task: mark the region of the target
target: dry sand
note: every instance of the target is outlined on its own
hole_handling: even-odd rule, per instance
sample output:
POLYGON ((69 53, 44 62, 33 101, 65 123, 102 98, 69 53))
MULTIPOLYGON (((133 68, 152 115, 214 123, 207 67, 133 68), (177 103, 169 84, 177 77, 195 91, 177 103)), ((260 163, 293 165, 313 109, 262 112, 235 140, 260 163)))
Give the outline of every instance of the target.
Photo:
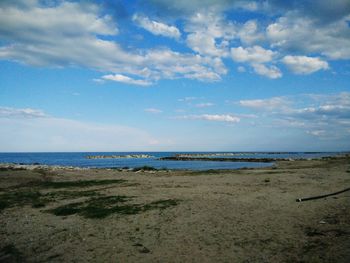
POLYGON ((275 167, 256 169, 245 169, 230 171, 193 172, 189 171, 125 172, 104 169, 78 170, 58 169, 52 170, 5 170, 0 172, 0 262, 200 262, 350 262, 350 191, 336 196, 298 203, 295 198, 331 193, 350 187, 350 157, 323 160, 278 162, 275 167))

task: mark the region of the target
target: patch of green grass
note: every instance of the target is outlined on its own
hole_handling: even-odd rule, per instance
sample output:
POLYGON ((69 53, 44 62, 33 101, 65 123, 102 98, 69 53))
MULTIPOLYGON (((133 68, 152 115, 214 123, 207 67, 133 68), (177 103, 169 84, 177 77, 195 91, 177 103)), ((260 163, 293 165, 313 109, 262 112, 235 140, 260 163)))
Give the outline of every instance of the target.
POLYGON ((0 200, 0 212, 5 209, 10 205, 7 204, 9 203, 4 200, 0 200))
POLYGON ((134 213, 139 212, 135 210, 138 208, 131 205, 127 206, 123 205, 119 205, 132 198, 131 197, 121 196, 105 196, 103 197, 95 198, 91 198, 90 200, 83 202, 79 202, 60 206, 54 209, 47 211, 51 213, 58 216, 63 216, 75 214, 79 214, 87 218, 103 218, 113 213, 117 212, 123 214, 134 213))
POLYGON ((151 210, 156 209, 160 209, 162 210, 168 208, 172 206, 174 206, 178 205, 179 200, 168 199, 166 200, 161 200, 152 202, 143 206, 143 211, 151 210))
POLYGON ((48 198, 52 200, 61 199, 72 199, 82 197, 89 197, 93 196, 100 195, 99 193, 93 190, 88 190, 90 191, 56 191, 45 194, 45 198, 48 198))
POLYGON ((283 172, 280 171, 267 171, 263 173, 267 174, 279 174, 283 172))
POLYGON ((1 262, 24 262, 24 259, 22 253, 20 253, 18 249, 12 244, 10 244, 0 249, 0 259, 1 262), (2 259, 4 259, 4 261, 1 260, 2 259))
POLYGON ((0 188, 0 191, 13 190, 13 189, 26 188, 32 188, 39 189, 41 188, 46 189, 51 188, 55 189, 66 188, 74 188, 85 187, 100 186, 114 184, 120 184, 126 182, 127 182, 127 180, 121 179, 113 179, 111 180, 88 180, 66 181, 49 181, 51 180, 39 181, 37 180, 24 183, 9 187, 5 188, 0 188))
POLYGON ((3 209, 9 208, 15 206, 32 205, 38 203, 42 195, 37 191, 18 191, 14 192, 10 192, 0 195, 0 211, 5 210, 3 209))
POLYGON ((190 174, 194 175, 209 174, 220 174, 228 171, 226 170, 214 169, 211 169, 207 170, 203 170, 195 171, 191 171, 190 174))
POLYGON ((17 168, 13 167, 0 167, 0 171, 19 171, 26 170, 24 168, 18 167, 17 168))
POLYGON ((93 198, 88 201, 86 206, 81 209, 80 214, 87 218, 103 218, 113 213, 127 214, 130 213, 136 213, 137 206, 136 208, 131 205, 118 205, 124 203, 132 197, 124 196, 105 196, 107 197, 93 198))
POLYGON ((18 167, 0 167, 0 172, 13 171, 24 171, 25 169, 26 168, 18 167))
POLYGON ((25 184, 19 185, 6 189, 6 193, 0 194, 0 212, 5 209, 17 206, 21 206, 30 205, 34 208, 38 208, 45 207, 49 203, 67 199, 74 199, 82 197, 92 197, 101 196, 101 194, 97 192, 99 190, 81 191, 74 191, 73 189, 79 188, 117 184, 127 182, 127 180, 117 179, 112 180, 91 180, 69 181, 32 181, 25 184), (63 189, 62 188, 73 190, 52 191, 48 193, 42 193, 42 190, 51 189, 63 189))
POLYGON ((68 181, 55 181, 57 182, 51 181, 41 182, 37 185, 44 188, 61 188, 80 187, 85 187, 98 186, 112 184, 119 184, 125 182, 126 182, 126 180, 120 179, 115 179, 113 180, 88 180, 68 181))
POLYGON ((132 170, 135 171, 142 171, 140 170, 145 171, 155 171, 159 170, 155 168, 150 166, 143 166, 141 167, 137 167, 132 170))
POLYGON ((178 204, 178 200, 161 200, 149 203, 144 205, 140 204, 124 204, 128 201, 133 197, 121 196, 103 196, 105 197, 93 198, 84 202, 79 202, 60 206, 54 209, 48 210, 48 212, 58 216, 65 216, 69 215, 78 214, 86 218, 90 218, 94 219, 103 218, 115 213, 123 215, 131 215, 136 214, 150 210, 159 209, 165 209, 169 207, 174 206, 178 204))
POLYGON ((61 206, 54 209, 48 210, 53 214, 59 216, 64 216, 76 214, 80 212, 81 208, 81 206, 85 203, 81 202, 77 202, 79 203, 74 203, 61 206))
MULTIPOLYGON (((30 205, 34 208, 38 208, 45 207, 48 203, 57 201, 58 200, 69 199, 73 199, 81 197, 89 197, 101 195, 95 191, 55 191, 44 194, 38 190, 45 189, 80 188, 96 186, 100 186, 114 184, 118 184, 126 182, 126 180, 118 179, 113 180, 91 180, 69 181, 33 181, 22 185, 18 185, 14 187, 8 188, 6 192, 0 195, 0 212, 10 207, 30 205)), ((39 170, 39 172, 44 172, 46 171, 39 170)))
POLYGON ((10 207, 30 205, 34 208, 38 208, 45 207, 48 203, 58 201, 56 200, 72 199, 82 197, 87 197, 96 196, 100 194, 94 191, 59 191, 43 194, 38 191, 30 190, 28 191, 13 191, 5 193, 0 196, 0 212, 5 209, 10 207))

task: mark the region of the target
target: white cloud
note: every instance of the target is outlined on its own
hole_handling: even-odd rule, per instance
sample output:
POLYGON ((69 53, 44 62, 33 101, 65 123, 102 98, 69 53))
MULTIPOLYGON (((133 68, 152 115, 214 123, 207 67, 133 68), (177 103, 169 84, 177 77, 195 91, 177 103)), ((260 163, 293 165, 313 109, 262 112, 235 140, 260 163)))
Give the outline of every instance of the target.
POLYGON ((164 112, 162 110, 154 108, 148 108, 143 110, 146 112, 156 114, 164 112))
POLYGON ((186 41, 187 45, 192 49, 200 54, 208 56, 220 57, 224 57, 228 55, 228 48, 230 40, 234 39, 235 33, 235 28, 232 23, 227 21, 218 13, 209 11, 210 12, 203 13, 199 12, 191 16, 189 20, 185 26, 185 30, 188 34, 186 41))
POLYGON ((241 26, 237 34, 240 39, 242 43, 249 44, 255 43, 261 41, 265 39, 264 35, 260 30, 259 32, 258 23, 256 20, 249 20, 241 26))
POLYGON ((255 1, 250 1, 238 0, 233 2, 234 7, 239 8, 253 12, 253 11, 257 11, 259 7, 259 4, 255 1))
POLYGON ((240 122, 240 118, 236 116, 228 114, 221 114, 223 115, 215 114, 203 114, 201 115, 187 115, 179 117, 177 118, 182 119, 203 120, 219 122, 226 122, 235 123, 240 122))
POLYGON ((324 70, 329 69, 329 66, 327 62, 322 60, 321 59, 317 57, 297 56, 292 56, 288 55, 283 58, 282 61, 287 67, 295 73, 298 74, 310 74, 320 70, 324 70))
MULTIPOLYGON (((263 63, 271 62, 276 56, 277 52, 272 51, 259 46, 250 47, 244 48, 243 47, 231 48, 231 56, 234 61, 240 62, 244 62, 249 63, 257 74, 265 76, 269 78, 274 79, 282 77, 282 73, 277 67, 273 65, 269 66, 262 64, 263 63)), ((242 67, 239 72, 244 72, 242 67)))
POLYGON ((304 132, 317 137, 327 138, 329 140, 342 139, 350 137, 348 131, 350 128, 350 92, 343 92, 336 94, 307 94, 284 97, 274 97, 266 99, 242 100, 238 103, 242 106, 250 108, 262 112, 258 118, 268 118, 269 123, 273 124, 277 127, 286 127, 304 130, 304 132))
POLYGON ((274 51, 265 49, 259 46, 252 46, 254 47, 242 48, 244 47, 231 48, 231 53, 232 59, 238 62, 261 63, 271 62, 276 54, 274 51))
POLYGON ((111 40, 118 32, 114 19, 107 15, 101 15, 102 11, 99 6, 87 3, 71 2, 63 2, 59 1, 53 5, 44 6, 35 1, 22 8, 18 5, 4 4, 0 5, 0 38, 3 40, 0 47, 0 59, 6 59, 36 66, 65 67, 70 66, 80 66, 105 72, 110 76, 114 74, 118 77, 114 80, 140 85, 147 85, 161 79, 189 78, 204 81, 220 80, 222 74, 226 74, 227 70, 219 58, 204 57, 190 53, 179 53, 165 48, 146 50, 125 50, 117 43, 111 40))
POLYGON ((331 118, 336 119, 345 119, 350 118, 350 106, 346 105, 327 104, 323 104, 316 107, 315 106, 298 109, 294 110, 294 114, 307 119, 313 119, 318 118, 327 119, 331 118))
POLYGON ((34 41, 48 39, 47 36, 43 36, 42 31, 51 37, 69 37, 93 34, 110 35, 118 34, 118 29, 114 24, 111 17, 107 15, 103 16, 99 16, 97 6, 91 5, 80 5, 76 3, 67 2, 63 2, 56 6, 51 6, 43 7, 37 1, 33 1, 25 8, 19 8, 16 4, 0 6, 0 31, 3 38, 11 40, 15 39, 20 41, 31 39, 34 41), (59 32, 59 36, 54 36, 59 32))
POLYGON ((133 20, 140 26, 155 35, 161 35, 167 37, 178 39, 180 38, 181 34, 178 28, 174 26, 170 26, 166 24, 159 22, 150 20, 148 17, 143 16, 136 14, 133 16, 133 20))
POLYGON ((266 35, 272 46, 288 51, 290 50, 305 54, 312 53, 319 53, 331 59, 350 59, 350 29, 348 22, 349 17, 345 17, 328 23, 321 23, 313 18, 304 16, 299 13, 288 12, 285 16, 281 17, 275 22, 269 25, 266 30, 266 35))
POLYGON ((151 82, 144 80, 139 80, 133 79, 127 76, 119 74, 114 74, 116 75, 105 75, 101 77, 104 80, 108 80, 125 83, 128 84, 138 85, 143 86, 147 86, 152 84, 151 82))
POLYGON ((16 117, 21 118, 34 118, 49 117, 42 111, 37 109, 27 108, 18 108, 4 107, 0 107, 0 118, 12 118, 16 117))
POLYGON ((145 57, 147 64, 152 66, 154 71, 153 74, 155 79, 163 77, 164 78, 173 79, 181 77, 206 81, 213 81, 221 79, 220 74, 226 74, 227 70, 219 58, 215 58, 203 57, 199 55, 187 54, 172 51, 167 49, 150 50, 145 57))
POLYGON ((177 100, 180 102, 186 102, 195 100, 199 99, 196 97, 184 97, 186 98, 181 98, 177 100))
POLYGON ((273 65, 268 67, 268 66, 261 64, 259 64, 255 63, 251 65, 253 66, 255 72, 260 75, 266 76, 267 77, 273 79, 281 78, 282 76, 282 72, 277 67, 273 65))
POLYGON ((350 118, 350 92, 342 92, 337 94, 307 94, 295 96, 283 97, 274 97, 266 99, 240 100, 239 105, 257 110, 269 111, 275 113, 306 119, 329 119, 340 120, 342 121, 350 118), (298 103, 305 106, 293 107, 293 105, 298 103))
POLYGON ((84 66, 96 69, 107 70, 111 70, 119 65, 139 63, 142 59, 140 55, 124 52, 116 42, 99 39, 96 35, 105 35, 112 36, 116 35, 118 31, 111 17, 107 16, 100 16, 98 7, 94 5, 69 2, 63 2, 55 6, 51 6, 43 7, 38 4, 22 9, 12 6, 6 6, 0 7, 0 37, 9 45, 3 45, 0 49, 0 58, 13 60, 36 66, 64 66, 75 65, 84 66))
POLYGON ((307 131, 308 134, 319 137, 320 136, 321 136, 325 135, 326 131, 324 130, 313 130, 311 131, 307 131))
POLYGON ((199 103, 195 105, 195 107, 200 108, 204 108, 214 106, 215 104, 208 102, 206 103, 199 103))
POLYGON ((194 0, 190 1, 186 0, 168 1, 160 0, 149 0, 149 2, 153 4, 152 7, 158 8, 158 12, 171 12, 171 14, 176 14, 181 16, 195 13, 195 12, 208 10, 225 11, 232 9, 241 9, 249 11, 256 11, 260 5, 259 1, 235 0, 194 0))
POLYGON ((240 100, 239 103, 242 106, 259 110, 269 111, 276 110, 281 110, 286 109, 287 106, 288 108, 290 103, 286 98, 282 97, 271 97, 273 98, 265 99, 243 100, 240 100))
MULTIPOLYGON (((218 81, 228 71, 222 59, 229 57, 238 62, 249 63, 256 73, 272 78, 278 78, 283 75, 275 65, 263 65, 273 61, 282 53, 284 57, 281 61, 297 74, 308 74, 328 67, 328 63, 317 57, 306 59, 311 54, 332 59, 350 59, 350 29, 348 25, 349 17, 349 4, 342 0, 337 0, 329 9, 326 1, 313 3, 317 12, 304 10, 297 5, 277 0, 261 3, 257 1, 203 1, 166 3, 156 0, 151 1, 157 6, 162 6, 166 9, 193 10, 176 17, 182 19, 179 24, 186 33, 186 43, 194 52, 176 52, 165 47, 150 49, 138 49, 133 41, 125 49, 120 42, 116 37, 119 32, 116 20, 102 9, 104 5, 75 1, 53 1, 49 4, 45 1, 32 0, 31 1, 0 1, 0 59, 15 61, 30 65, 56 67, 78 66, 101 71, 106 76, 117 75, 117 81, 139 85, 147 85, 155 83, 161 79, 172 79, 185 78, 203 81, 218 81), (246 21, 244 24, 230 20, 231 16, 225 18, 224 11, 242 9, 263 12, 273 21, 265 29, 260 19, 246 21), (270 44, 270 50, 259 46, 270 44), (301 56, 293 56, 296 52, 301 56), (325 16, 329 13, 330 17, 325 16)), ((136 14, 133 18, 137 24, 154 34, 179 39, 181 35, 180 29, 168 22, 156 21, 150 17, 136 14)), ((311 2, 307 1, 306 6, 311 7, 311 2)))

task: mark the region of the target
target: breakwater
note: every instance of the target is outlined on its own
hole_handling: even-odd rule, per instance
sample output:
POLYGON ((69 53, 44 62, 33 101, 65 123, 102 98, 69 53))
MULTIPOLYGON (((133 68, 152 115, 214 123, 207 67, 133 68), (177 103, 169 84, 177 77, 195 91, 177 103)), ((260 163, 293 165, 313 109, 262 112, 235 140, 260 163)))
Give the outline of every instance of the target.
POLYGON ((226 162, 253 162, 268 163, 278 161, 288 161, 295 160, 297 159, 283 158, 220 158, 200 157, 191 157, 175 156, 171 156, 169 157, 162 157, 158 159, 160 160, 164 160, 183 161, 207 161, 226 162))
POLYGON ((85 157, 88 159, 116 159, 133 158, 153 158, 155 157, 150 155, 144 154, 130 154, 126 155, 89 155, 85 157))

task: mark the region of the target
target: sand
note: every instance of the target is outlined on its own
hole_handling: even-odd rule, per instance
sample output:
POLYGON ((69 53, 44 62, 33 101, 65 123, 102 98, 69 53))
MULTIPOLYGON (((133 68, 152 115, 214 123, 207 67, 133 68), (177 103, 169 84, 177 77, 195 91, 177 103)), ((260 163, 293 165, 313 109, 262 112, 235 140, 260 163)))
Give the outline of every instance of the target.
POLYGON ((304 202, 296 202, 297 198, 331 193, 350 187, 350 156, 319 160, 289 161, 277 162, 275 166, 267 168, 201 172, 185 171, 141 171, 137 172, 100 169, 79 170, 75 169, 44 169, 25 170, 1 169, 0 174, 0 226, 0 262, 201 262, 350 262, 350 191, 335 196, 304 202))

